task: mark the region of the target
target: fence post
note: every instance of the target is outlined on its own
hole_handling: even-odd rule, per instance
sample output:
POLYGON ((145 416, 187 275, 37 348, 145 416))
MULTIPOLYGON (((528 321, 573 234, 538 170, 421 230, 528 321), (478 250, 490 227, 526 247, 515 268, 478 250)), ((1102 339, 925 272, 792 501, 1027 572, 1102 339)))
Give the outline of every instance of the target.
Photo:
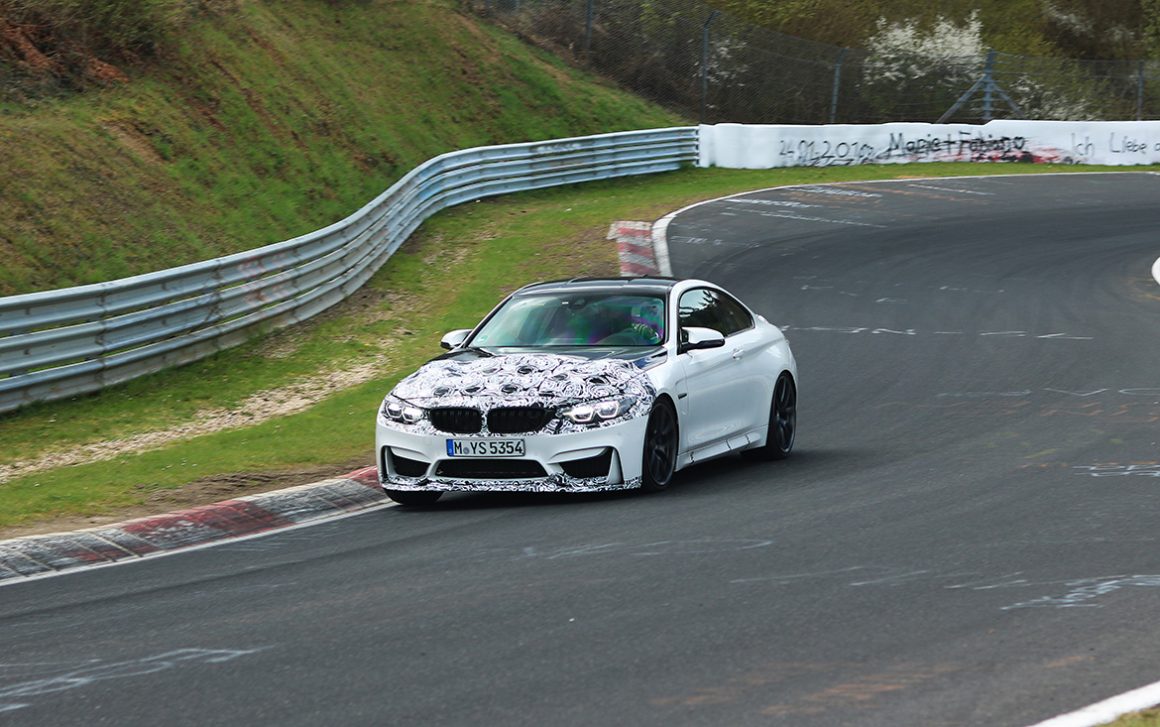
POLYGON ((848 52, 848 48, 840 48, 835 64, 829 121, 830 125, 836 123, 836 118, 841 76, 841 72, 844 59, 848 52))
POLYGON ((993 96, 995 85, 993 77, 993 68, 996 55, 996 51, 992 49, 988 51, 983 72, 983 93, 984 91, 982 119, 985 123, 993 120, 993 96))
POLYGON ((983 73, 935 123, 940 124, 947 121, 978 91, 982 89, 984 97, 984 107, 982 113, 982 121, 987 122, 993 120, 993 94, 998 94, 1018 116, 1022 116, 1023 112, 1021 108, 1007 92, 995 82, 993 72, 994 61, 998 53, 994 50, 989 50, 985 62, 983 73))
POLYGON ((703 24, 702 33, 701 85, 700 123, 704 124, 706 120, 707 97, 708 91, 708 71, 710 36, 710 25, 720 13, 714 9, 703 24))
POLYGON ((593 24, 594 8, 594 0, 586 0, 585 31, 583 45, 583 51, 585 63, 589 61, 593 24))
POLYGON ((1137 109, 1136 120, 1143 120, 1143 110, 1145 87, 1145 60, 1138 60, 1137 79, 1137 109))

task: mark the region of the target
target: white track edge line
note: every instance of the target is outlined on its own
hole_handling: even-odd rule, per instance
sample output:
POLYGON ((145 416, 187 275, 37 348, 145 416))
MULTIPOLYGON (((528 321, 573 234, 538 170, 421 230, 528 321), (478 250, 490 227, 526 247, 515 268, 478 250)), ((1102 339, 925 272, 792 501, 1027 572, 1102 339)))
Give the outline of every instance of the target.
POLYGON ((1030 726, 1031 727, 1091 727, 1108 723, 1127 713, 1143 710, 1160 704, 1160 682, 1156 682, 1085 707, 1070 713, 1064 714, 1030 726))
POLYGON ((47 572, 7 579, 0 581, 0 588, 8 587, 28 582, 75 574, 87 571, 124 565, 216 547, 265 537, 332 522, 397 506, 392 502, 382 502, 358 510, 341 512, 300 523, 261 532, 224 538, 210 542, 137 556, 128 557, 110 562, 88 564, 47 572))
POLYGON ((667 227, 679 211, 669 214, 656 221, 652 227, 651 234, 655 260, 660 275, 673 278, 673 275, 667 242, 667 227))

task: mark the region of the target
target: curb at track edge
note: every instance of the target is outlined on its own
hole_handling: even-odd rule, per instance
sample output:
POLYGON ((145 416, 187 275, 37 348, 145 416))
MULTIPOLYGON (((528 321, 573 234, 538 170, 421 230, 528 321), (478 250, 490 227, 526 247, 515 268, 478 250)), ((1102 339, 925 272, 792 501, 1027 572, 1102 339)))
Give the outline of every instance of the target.
POLYGON ((0 586, 182 552, 317 524, 390 506, 378 482, 376 468, 372 466, 323 481, 222 501, 208 505, 81 530, 0 540, 0 586))

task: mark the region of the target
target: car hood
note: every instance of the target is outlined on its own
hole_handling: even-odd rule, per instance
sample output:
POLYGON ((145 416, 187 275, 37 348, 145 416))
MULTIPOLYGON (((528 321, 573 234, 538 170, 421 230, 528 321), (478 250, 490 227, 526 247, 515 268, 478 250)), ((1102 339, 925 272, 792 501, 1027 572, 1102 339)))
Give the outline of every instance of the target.
POLYGON ((643 372, 664 359, 666 354, 662 347, 646 349, 583 349, 547 352, 531 352, 526 349, 468 349, 444 355, 426 364, 398 384, 391 394, 420 406, 538 405, 554 407, 570 403, 628 395, 650 402, 654 395, 652 386, 643 372))

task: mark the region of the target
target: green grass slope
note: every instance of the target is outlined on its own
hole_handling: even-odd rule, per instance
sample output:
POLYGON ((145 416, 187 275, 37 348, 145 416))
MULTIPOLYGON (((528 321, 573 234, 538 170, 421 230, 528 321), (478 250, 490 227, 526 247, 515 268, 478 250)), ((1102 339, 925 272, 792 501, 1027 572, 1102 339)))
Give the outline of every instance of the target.
POLYGON ((344 218, 423 160, 459 148, 677 124, 676 117, 568 68, 562 62, 460 12, 452 1, 335 3, 318 0, 245 0, 232 12, 201 19, 162 40, 160 56, 129 70, 130 81, 58 100, 0 106, 0 295, 96 282, 192 262, 285 239, 344 218))

